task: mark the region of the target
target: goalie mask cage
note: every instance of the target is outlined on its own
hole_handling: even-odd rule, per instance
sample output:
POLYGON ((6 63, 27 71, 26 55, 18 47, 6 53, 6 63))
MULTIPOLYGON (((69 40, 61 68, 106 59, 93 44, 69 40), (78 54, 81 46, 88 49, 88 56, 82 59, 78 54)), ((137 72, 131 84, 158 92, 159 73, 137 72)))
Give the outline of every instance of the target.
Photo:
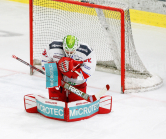
MULTIPOLYGON (((131 27, 130 15, 128 6, 122 3, 115 2, 108 0, 103 1, 101 0, 89 0, 89 3, 77 1, 61 0, 30 0, 30 65, 36 65, 41 63, 41 55, 45 47, 55 40, 59 40, 63 39, 67 35, 74 35, 82 42, 89 44, 94 50, 96 54, 97 63, 96 70, 99 70, 108 72, 112 72, 117 74, 121 74, 121 89, 122 93, 135 92, 145 91, 150 90, 157 88, 162 85, 163 82, 161 78, 155 75, 153 75, 146 69, 138 55, 136 51, 133 39, 131 27)), ((33 74, 33 70, 31 68, 31 74, 33 74)))

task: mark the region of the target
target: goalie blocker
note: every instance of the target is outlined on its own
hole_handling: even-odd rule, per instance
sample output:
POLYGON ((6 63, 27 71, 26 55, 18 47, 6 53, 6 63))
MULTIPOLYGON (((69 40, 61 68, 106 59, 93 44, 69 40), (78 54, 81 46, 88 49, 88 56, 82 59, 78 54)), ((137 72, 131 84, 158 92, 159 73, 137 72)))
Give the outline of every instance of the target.
POLYGON ((94 102, 91 103, 86 101, 87 100, 81 100, 73 102, 64 102, 55 100, 51 100, 39 95, 38 95, 29 94, 24 96, 24 104, 26 112, 31 113, 39 113, 45 117, 48 118, 58 120, 65 121, 69 122, 82 120, 87 119, 94 116, 98 114, 106 114, 111 112, 112 106, 112 97, 107 95, 102 97, 98 100, 94 102))

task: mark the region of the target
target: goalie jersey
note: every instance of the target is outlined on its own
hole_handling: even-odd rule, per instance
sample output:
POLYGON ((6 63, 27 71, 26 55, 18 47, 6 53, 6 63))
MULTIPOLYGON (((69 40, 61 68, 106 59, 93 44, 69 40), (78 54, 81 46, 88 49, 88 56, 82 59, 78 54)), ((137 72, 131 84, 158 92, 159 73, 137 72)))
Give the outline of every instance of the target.
MULTIPOLYGON (((77 61, 83 61, 83 65, 82 63, 80 67, 82 69, 81 76, 79 75, 76 79, 70 78, 64 75, 63 78, 64 81, 69 83, 73 85, 79 85, 87 81, 87 77, 90 77, 93 73, 95 71, 96 63, 96 57, 95 53, 88 45, 84 43, 80 43, 79 47, 76 50, 76 52, 71 58, 77 61), (86 74, 86 79, 85 77, 86 74), (83 72, 85 73, 82 73, 83 72)), ((66 57, 65 53, 63 49, 63 41, 61 40, 56 40, 49 44, 43 52, 42 55, 42 67, 44 70, 44 64, 50 62, 58 62, 62 57, 66 57)))

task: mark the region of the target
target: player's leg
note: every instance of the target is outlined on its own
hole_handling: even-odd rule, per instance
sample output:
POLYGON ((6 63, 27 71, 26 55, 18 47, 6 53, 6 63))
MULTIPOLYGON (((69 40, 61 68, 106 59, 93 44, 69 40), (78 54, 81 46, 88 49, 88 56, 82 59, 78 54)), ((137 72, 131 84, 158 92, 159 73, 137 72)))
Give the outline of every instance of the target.
POLYGON ((49 99, 61 101, 66 102, 66 94, 63 90, 62 92, 62 87, 58 88, 57 86, 56 88, 54 87, 52 88, 48 88, 49 98, 49 99))

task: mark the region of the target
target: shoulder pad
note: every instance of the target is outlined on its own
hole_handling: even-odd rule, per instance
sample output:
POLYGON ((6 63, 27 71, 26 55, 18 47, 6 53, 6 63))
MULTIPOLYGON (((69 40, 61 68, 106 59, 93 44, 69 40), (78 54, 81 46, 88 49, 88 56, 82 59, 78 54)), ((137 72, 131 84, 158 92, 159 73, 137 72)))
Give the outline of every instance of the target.
POLYGON ((78 51, 86 55, 87 56, 93 51, 90 49, 89 48, 87 45, 84 45, 80 44, 80 47, 75 50, 78 51))
POLYGON ((60 41, 54 41, 50 44, 49 45, 49 49, 63 49, 63 43, 60 41))

